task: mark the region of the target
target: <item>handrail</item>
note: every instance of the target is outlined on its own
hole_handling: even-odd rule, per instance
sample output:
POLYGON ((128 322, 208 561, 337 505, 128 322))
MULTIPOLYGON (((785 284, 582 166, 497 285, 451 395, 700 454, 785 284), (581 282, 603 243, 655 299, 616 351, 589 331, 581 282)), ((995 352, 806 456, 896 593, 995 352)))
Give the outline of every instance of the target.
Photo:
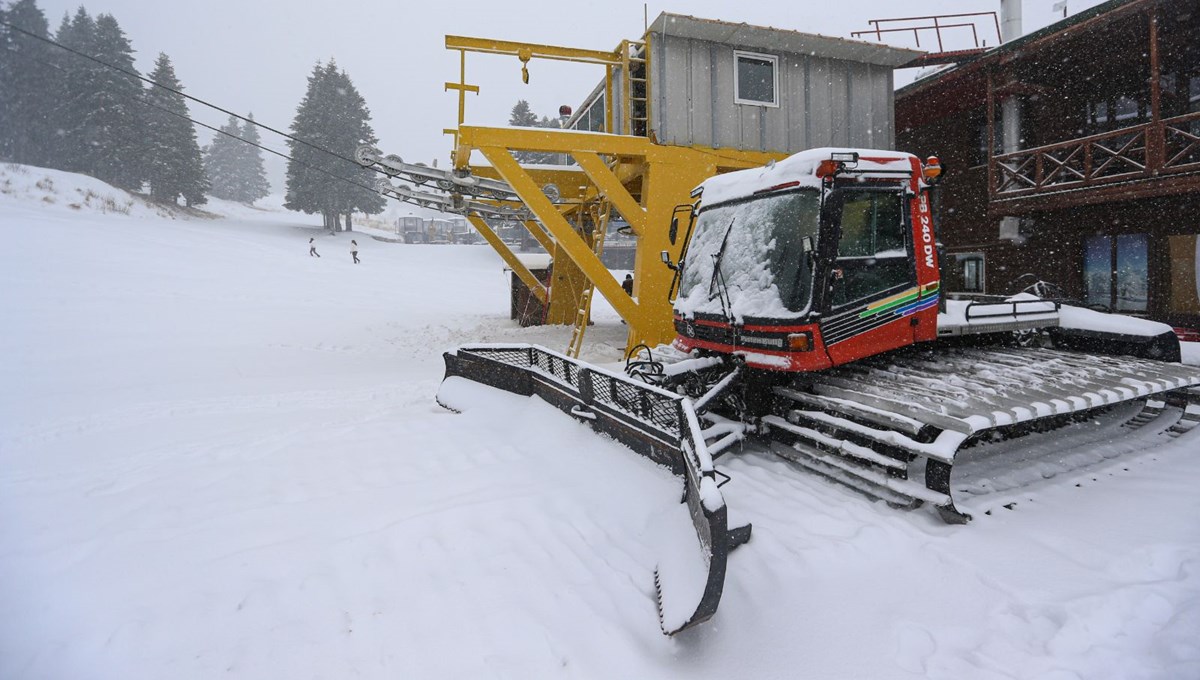
POLYGON ((1115 130, 1034 147, 1024 148, 1014 152, 1010 152, 993 156, 994 159, 999 160, 1034 153, 1044 153, 1044 152, 1114 137, 1118 137, 1151 127, 1154 123, 1146 123, 1115 130))
POLYGON ((954 28, 968 26, 972 28, 975 47, 980 47, 978 33, 975 22, 947 24, 938 23, 942 19, 956 19, 968 17, 984 17, 991 16, 995 25, 998 46, 1002 40, 998 14, 994 11, 989 12, 977 12, 882 19, 871 19, 867 22, 873 25, 875 29, 851 32, 851 37, 860 37, 867 35, 874 34, 877 40, 882 41, 882 33, 903 32, 912 31, 919 48, 920 40, 918 31, 927 30, 934 30, 937 37, 939 53, 945 51, 941 34, 941 28, 954 28), (911 21, 933 21, 932 25, 913 26, 883 29, 880 24, 888 23, 909 22, 911 21))
POLYGON ((1058 301, 1043 299, 1030 299, 1020 300, 1007 299, 999 301, 970 301, 964 311, 964 319, 969 322, 973 319, 984 319, 988 318, 1034 316, 1053 313, 1057 313, 1062 305, 1058 301), (976 307, 1000 307, 1009 305, 1012 307, 1011 311, 997 311, 993 313, 980 313, 972 314, 972 309, 976 307), (1048 309, 1043 306, 1035 309, 1018 309, 1018 306, 1032 307, 1038 305, 1044 305, 1047 303, 1051 304, 1053 309, 1048 309))
POLYGON ((1094 186, 1140 178, 1151 178, 1170 173, 1192 172, 1200 168, 1200 135, 1187 129, 1186 125, 1200 120, 1200 111, 1054 143, 991 156, 993 182, 989 189, 991 198, 1047 194, 1085 186, 1094 186), (1121 140, 1116 144, 1105 144, 1111 140, 1121 140))

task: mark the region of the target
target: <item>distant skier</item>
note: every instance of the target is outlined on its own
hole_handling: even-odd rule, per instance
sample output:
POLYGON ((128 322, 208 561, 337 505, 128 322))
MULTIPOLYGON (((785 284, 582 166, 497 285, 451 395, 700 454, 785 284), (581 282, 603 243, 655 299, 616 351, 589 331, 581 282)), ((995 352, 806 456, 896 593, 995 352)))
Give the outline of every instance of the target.
POLYGON ((315 239, 310 237, 309 243, 310 249, 309 251, 310 257, 314 256, 319 258, 320 256, 316 249, 315 244, 315 239))
POLYGON ((358 257, 358 247, 356 241, 352 239, 350 247, 350 251, 353 259, 353 263, 357 264, 361 262, 358 257))
POLYGON ((622 288, 629 296, 633 297, 633 286, 634 282, 632 274, 627 274, 622 284, 622 288))

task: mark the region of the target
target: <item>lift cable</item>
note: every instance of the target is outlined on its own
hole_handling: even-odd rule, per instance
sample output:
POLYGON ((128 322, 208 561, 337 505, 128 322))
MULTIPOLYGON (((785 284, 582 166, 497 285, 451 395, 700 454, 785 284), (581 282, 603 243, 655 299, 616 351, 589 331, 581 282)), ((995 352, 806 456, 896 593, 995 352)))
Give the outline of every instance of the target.
MULTIPOLYGON (((160 84, 148 78, 137 73, 109 63, 95 57, 69 47, 49 38, 38 35, 0 18, 0 25, 5 26, 12 30, 96 63, 140 80, 173 93, 182 97, 262 128, 287 139, 355 165, 361 166, 356 160, 304 140, 206 101, 160 84)), ((377 172, 381 172, 373 168, 377 172)))
MULTIPOLYGON (((343 176, 335 174, 322 168, 306 163, 284 153, 250 141, 221 129, 204 123, 156 104, 142 97, 129 97, 132 99, 147 106, 186 120, 196 125, 245 143, 311 170, 318 172, 340 181, 365 189, 374 193, 381 193, 377 188, 343 176)), ((66 73, 69 70, 59 65, 38 59, 27 54, 6 47, 6 51, 66 73)), ((172 92, 176 90, 163 87, 172 92)))

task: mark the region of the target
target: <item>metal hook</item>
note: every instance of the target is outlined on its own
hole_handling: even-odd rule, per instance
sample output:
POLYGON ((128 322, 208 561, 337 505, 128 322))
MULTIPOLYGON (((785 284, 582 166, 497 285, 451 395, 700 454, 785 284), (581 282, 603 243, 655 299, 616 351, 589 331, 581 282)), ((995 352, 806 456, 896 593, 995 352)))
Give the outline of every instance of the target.
POLYGON ((532 56, 532 51, 528 48, 520 48, 517 54, 522 64, 521 74, 523 83, 528 85, 529 81, 529 74, 527 66, 532 56))

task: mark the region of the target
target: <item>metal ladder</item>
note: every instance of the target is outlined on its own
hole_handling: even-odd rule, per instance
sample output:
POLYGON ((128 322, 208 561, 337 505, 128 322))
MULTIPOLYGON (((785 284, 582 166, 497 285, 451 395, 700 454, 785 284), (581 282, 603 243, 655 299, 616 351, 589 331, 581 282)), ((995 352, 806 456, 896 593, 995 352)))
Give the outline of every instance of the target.
MULTIPOLYGON (((590 319, 591 304, 595 287, 590 278, 580 297, 572 334, 566 353, 570 358, 578 358, 581 351, 585 332, 590 319)), ((593 218, 593 250, 598 258, 602 258, 611 212, 611 202, 603 201, 595 211, 593 218)))
POLYGON ((647 136, 648 131, 649 107, 648 53, 646 43, 638 41, 624 41, 622 48, 622 66, 626 76, 623 80, 624 117, 630 127, 624 133, 636 136, 647 136))

